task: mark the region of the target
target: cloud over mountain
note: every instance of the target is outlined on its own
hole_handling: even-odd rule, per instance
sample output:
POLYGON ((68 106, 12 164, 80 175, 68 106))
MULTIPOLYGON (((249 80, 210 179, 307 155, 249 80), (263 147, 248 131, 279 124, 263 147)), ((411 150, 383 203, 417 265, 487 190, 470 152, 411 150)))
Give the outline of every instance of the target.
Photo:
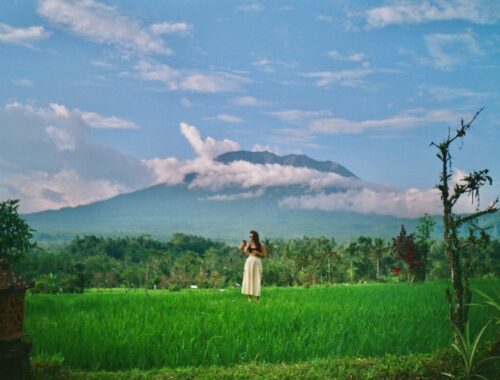
MULTIPOLYGON (((369 183, 354 176, 348 177, 329 171, 321 171, 310 166, 291 166, 287 164, 251 162, 235 154, 232 160, 225 162, 215 160, 220 154, 241 150, 239 143, 227 139, 219 141, 209 137, 203 138, 197 128, 186 123, 180 123, 180 131, 192 147, 195 154, 194 159, 182 160, 172 157, 141 160, 124 154, 112 148, 91 143, 92 129, 106 127, 111 129, 136 127, 135 123, 116 117, 106 117, 94 112, 85 112, 58 104, 52 104, 48 107, 38 107, 17 103, 10 103, 0 109, 0 177, 0 198, 21 198, 23 212, 80 205, 162 183, 169 185, 185 185, 192 189, 204 189, 209 192, 205 201, 229 202, 241 199, 259 198, 270 188, 297 186, 303 190, 302 195, 282 197, 279 204, 283 207, 336 211, 340 210, 410 217, 417 217, 425 212, 433 214, 440 212, 439 195, 435 189, 423 190, 418 189, 400 190, 391 186, 369 183), (228 187, 241 190, 233 194, 220 193, 228 187)), ((471 211, 471 205, 465 203, 459 207, 463 211, 471 211)), ((263 153, 246 152, 245 155, 262 155, 263 153)), ((313 161, 305 156, 303 162, 313 161)), ((459 181, 463 173, 453 179, 459 181)))

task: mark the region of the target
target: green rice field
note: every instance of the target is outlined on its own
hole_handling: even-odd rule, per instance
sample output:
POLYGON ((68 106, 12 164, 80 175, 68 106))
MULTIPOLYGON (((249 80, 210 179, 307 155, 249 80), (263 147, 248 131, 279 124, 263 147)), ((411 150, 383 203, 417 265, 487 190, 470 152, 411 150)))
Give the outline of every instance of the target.
MULTIPOLYGON (((67 367, 85 370, 118 370, 194 366, 227 366, 240 363, 288 363, 335 357, 356 356, 368 357, 388 354, 403 355, 428 352, 451 346, 451 330, 444 293, 445 281, 425 284, 392 284, 336 285, 325 287, 295 288, 264 288, 260 304, 248 304, 238 289, 216 290, 149 291, 147 295, 142 291, 115 290, 66 295, 31 295, 27 297, 25 330, 33 342, 33 357, 41 359, 57 356, 62 357, 67 367)), ((470 313, 472 331, 477 331, 493 312, 483 307, 472 307, 470 313)), ((500 287, 500 279, 476 280, 472 287, 490 294, 500 287)), ((490 338, 495 334, 492 326, 487 333, 490 338)), ((479 295, 473 301, 480 302, 479 295)))

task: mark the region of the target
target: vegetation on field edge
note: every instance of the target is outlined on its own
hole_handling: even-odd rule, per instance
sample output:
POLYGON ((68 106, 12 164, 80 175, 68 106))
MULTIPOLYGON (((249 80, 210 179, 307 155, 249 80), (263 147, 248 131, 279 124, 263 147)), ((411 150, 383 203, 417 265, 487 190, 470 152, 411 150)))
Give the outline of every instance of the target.
MULTIPOLYGON (((446 378, 441 373, 460 371, 460 360, 451 350, 447 349, 430 354, 420 354, 405 356, 388 355, 378 358, 353 358, 323 359, 291 364, 264 364, 252 363, 227 367, 202 367, 166 368, 145 371, 137 370, 110 372, 112 371, 78 371, 65 368, 61 360, 44 361, 32 360, 32 375, 35 380, 54 380, 65 379, 72 380, 111 379, 115 380, 176 379, 245 379, 249 378, 270 379, 322 379, 326 378, 333 379, 434 379, 446 378)), ((495 374, 500 370, 499 363, 494 363, 482 373, 488 378, 494 378, 495 374)), ((486 351, 490 354, 493 349, 491 345, 482 347, 482 351, 486 351)))

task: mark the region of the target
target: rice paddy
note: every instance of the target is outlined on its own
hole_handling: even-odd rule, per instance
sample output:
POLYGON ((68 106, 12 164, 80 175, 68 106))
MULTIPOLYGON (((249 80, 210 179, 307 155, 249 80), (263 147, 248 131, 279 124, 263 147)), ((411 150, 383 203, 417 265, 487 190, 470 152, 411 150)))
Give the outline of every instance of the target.
MULTIPOLYGON (((287 363, 347 356, 381 356, 385 354, 405 355, 415 353, 432 352, 451 344, 451 330, 444 293, 447 284, 443 282, 425 284, 393 284, 337 285, 325 287, 297 288, 264 288, 261 303, 249 305, 238 289, 216 290, 184 290, 180 292, 156 291, 130 291, 116 290, 63 295, 33 295, 27 297, 25 329, 33 343, 32 355, 37 358, 62 357, 66 366, 86 370, 125 370, 134 368, 145 369, 168 367, 227 365, 250 362, 267 363, 287 363)), ((471 330, 476 332, 492 312, 486 308, 470 307, 471 330)), ((500 284, 499 279, 475 280, 473 287, 491 294, 500 284)), ((496 333, 490 328, 489 337, 496 333)))

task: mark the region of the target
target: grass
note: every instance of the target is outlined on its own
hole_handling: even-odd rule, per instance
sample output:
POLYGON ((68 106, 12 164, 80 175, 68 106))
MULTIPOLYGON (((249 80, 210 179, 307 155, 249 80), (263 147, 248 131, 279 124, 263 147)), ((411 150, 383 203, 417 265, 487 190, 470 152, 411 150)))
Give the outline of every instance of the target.
POLYGON ((84 371, 65 368, 56 362, 41 362, 36 360, 32 362, 32 370, 33 378, 37 380, 126 380, 209 379, 348 379, 356 380, 367 379, 391 380, 410 379, 430 379, 434 380, 444 378, 441 373, 457 366, 457 362, 447 350, 431 354, 420 354, 408 356, 400 356, 388 355, 378 358, 348 358, 322 359, 292 364, 263 364, 251 363, 236 365, 228 367, 196 367, 166 368, 151 370, 102 371, 84 371))
MULTIPOLYGON (((226 367, 251 363, 271 365, 275 363, 301 363, 347 357, 375 357, 411 355, 418 353, 431 353, 451 346, 451 327, 447 317, 448 310, 444 294, 445 283, 436 283, 409 285, 403 284, 365 285, 300 288, 264 288, 261 304, 248 304, 237 288, 221 292, 214 290, 185 290, 178 292, 151 291, 147 296, 142 292, 89 292, 82 295, 37 295, 27 297, 25 329, 33 342, 33 356, 41 361, 56 355, 60 357, 66 367, 81 370, 125 371, 134 369, 149 370, 167 367, 226 367)), ((478 331, 492 313, 488 308, 470 308, 471 331, 478 331)), ((473 287, 490 294, 500 283, 498 279, 475 281, 473 287)), ((495 331, 487 331, 491 338, 495 331)))

